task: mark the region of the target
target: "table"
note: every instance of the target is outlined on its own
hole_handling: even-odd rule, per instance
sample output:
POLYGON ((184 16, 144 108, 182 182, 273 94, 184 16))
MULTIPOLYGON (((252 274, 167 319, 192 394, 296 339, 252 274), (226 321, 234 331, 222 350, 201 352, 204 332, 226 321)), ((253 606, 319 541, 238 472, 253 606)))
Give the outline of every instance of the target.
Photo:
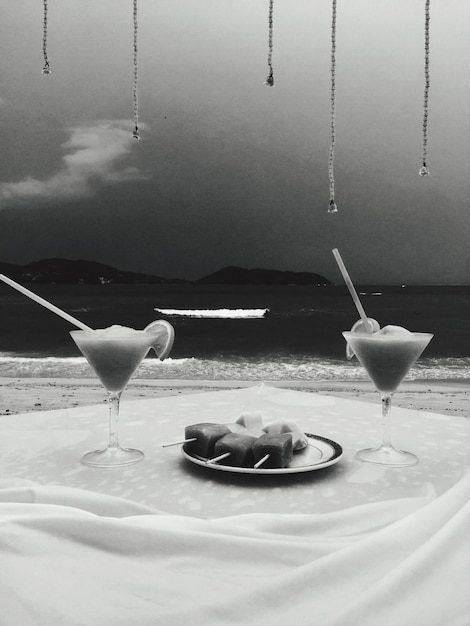
POLYGON ((430 493, 441 494, 457 481, 470 458, 470 420, 393 408, 392 437, 396 444, 417 454, 421 462, 413 468, 392 469, 356 462, 354 452, 364 446, 379 444, 381 436, 380 406, 337 398, 258 385, 247 389, 168 397, 151 400, 126 402, 124 393, 121 408, 120 438, 122 445, 135 446, 145 451, 145 462, 124 468, 103 469, 86 467, 79 462, 83 452, 105 445, 107 437, 107 409, 105 405, 25 414, 2 419, 2 437, 0 441, 0 469, 3 475, 34 480, 42 485, 59 484, 126 498, 165 512, 202 517, 216 517, 241 513, 264 512, 324 513, 366 503, 430 493), (288 476, 242 476, 193 466, 182 458, 180 447, 162 449, 162 443, 181 439, 186 424, 205 421, 232 422, 243 412, 261 411, 265 422, 280 418, 293 419, 307 432, 323 435, 340 443, 345 451, 339 464, 320 471, 288 476))
POLYGON ((0 445, 0 522, 5 531, 0 534, 0 595, 4 609, 0 625, 73 624, 176 625, 188 623, 221 626, 232 624, 340 624, 345 626, 387 624, 435 626, 470 624, 470 601, 466 583, 470 561, 468 530, 470 526, 470 422, 461 418, 393 408, 392 433, 395 444, 417 454, 421 462, 413 468, 389 469, 355 461, 355 450, 380 441, 380 407, 366 403, 258 385, 248 389, 177 396, 139 401, 121 401, 121 444, 145 449, 145 462, 126 468, 100 469, 81 465, 81 454, 106 442, 107 418, 105 405, 3 417, 0 445), (163 448, 160 444, 180 438, 186 424, 205 421, 232 422, 243 412, 260 410, 266 421, 281 418, 293 419, 305 430, 340 442, 345 453, 338 463, 322 470, 284 476, 259 476, 232 474, 195 466, 183 458, 179 447, 163 448))

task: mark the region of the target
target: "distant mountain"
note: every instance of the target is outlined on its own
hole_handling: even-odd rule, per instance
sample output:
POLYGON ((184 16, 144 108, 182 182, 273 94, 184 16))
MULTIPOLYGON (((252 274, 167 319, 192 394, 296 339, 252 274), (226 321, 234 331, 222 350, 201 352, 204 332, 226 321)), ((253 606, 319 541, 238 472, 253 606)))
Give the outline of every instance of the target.
POLYGON ((19 265, 1 262, 0 263, 0 273, 2 273, 9 276, 17 275, 23 268, 19 265))
POLYGON ((48 284, 54 283, 65 284, 160 284, 183 283, 189 282, 181 279, 169 279, 158 276, 140 273, 124 271, 97 262, 82 260, 71 260, 60 258, 52 258, 30 263, 23 266, 0 262, 0 272, 21 283, 26 283, 30 282, 48 284))
POLYGON ((195 282, 199 284, 254 284, 289 285, 293 284, 298 285, 329 285, 332 283, 328 279, 316 273, 304 272, 281 271, 266 269, 246 269, 232 266, 228 266, 195 282))
MULTIPOLYGON (((0 262, 0 272, 21 283, 55 284, 187 284, 194 281, 166 278, 148 274, 125 271, 97 262, 82 260, 71 260, 60 258, 51 258, 20 265, 0 262)), ((205 284, 260 285, 264 284, 277 285, 331 285, 330 281, 317 273, 284 271, 265 269, 247 269, 230 266, 221 269, 214 273, 195 281, 194 284, 205 284)))

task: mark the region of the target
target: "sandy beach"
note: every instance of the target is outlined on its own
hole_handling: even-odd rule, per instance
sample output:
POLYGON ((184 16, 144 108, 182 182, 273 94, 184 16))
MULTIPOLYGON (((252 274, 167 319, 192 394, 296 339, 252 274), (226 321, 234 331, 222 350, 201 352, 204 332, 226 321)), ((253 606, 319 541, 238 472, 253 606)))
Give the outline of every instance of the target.
MULTIPOLYGON (((66 378, 0 378, 0 415, 8 415, 105 403, 105 394, 103 388, 95 379, 89 378, 72 379, 66 378)), ((399 407, 470 418, 470 381, 458 379, 454 380, 428 380, 404 381, 394 398, 394 405, 399 407)), ((241 388, 258 384, 253 381, 162 380, 151 380, 137 379, 130 382, 123 396, 123 403, 127 400, 152 398, 162 396, 241 388)), ((368 402, 378 403, 378 395, 369 381, 335 381, 313 382, 287 381, 263 381, 267 385, 335 396, 368 402)))

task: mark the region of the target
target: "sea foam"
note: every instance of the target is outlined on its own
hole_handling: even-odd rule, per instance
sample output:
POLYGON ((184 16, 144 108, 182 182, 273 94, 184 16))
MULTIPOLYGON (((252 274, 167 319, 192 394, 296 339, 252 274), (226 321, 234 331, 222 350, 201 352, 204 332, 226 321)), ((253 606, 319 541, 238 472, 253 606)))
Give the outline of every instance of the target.
POLYGON ((220 309, 163 309, 155 308, 154 310, 160 314, 173 317, 214 318, 236 319, 251 318, 262 318, 266 316, 270 309, 230 309, 226 308, 220 309))
MULTIPOLYGON (((270 355, 265 357, 237 358, 216 358, 206 359, 193 357, 183 358, 169 358, 163 361, 156 358, 145 358, 136 372, 133 378, 172 380, 215 380, 290 381, 368 380, 366 373, 358 361, 302 357, 290 357, 270 355)), ((93 370, 83 357, 57 357, 35 358, 10 356, 4 353, 0 358, 0 376, 11 377, 64 378, 88 378, 95 377, 93 370)), ((412 368, 407 376, 407 380, 420 379, 470 379, 470 358, 449 358, 437 359, 422 359, 412 368)))

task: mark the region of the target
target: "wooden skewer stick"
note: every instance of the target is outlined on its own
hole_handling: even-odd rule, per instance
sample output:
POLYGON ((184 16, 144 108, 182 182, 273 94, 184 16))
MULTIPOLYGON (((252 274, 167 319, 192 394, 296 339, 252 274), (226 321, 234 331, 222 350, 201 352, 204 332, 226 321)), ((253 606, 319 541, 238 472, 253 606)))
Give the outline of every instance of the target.
POLYGON ((197 438, 193 437, 194 438, 190 438, 173 442, 170 442, 162 444, 162 446, 163 448, 172 446, 179 445, 191 442, 197 440, 197 438))
POLYGON ((219 455, 219 456, 212 459, 207 459, 206 463, 216 463, 226 458, 232 454, 230 452, 226 452, 226 453, 219 455))
POLYGON ((265 462, 269 459, 270 455, 271 454, 267 454, 254 464, 254 468, 257 469, 265 462))

